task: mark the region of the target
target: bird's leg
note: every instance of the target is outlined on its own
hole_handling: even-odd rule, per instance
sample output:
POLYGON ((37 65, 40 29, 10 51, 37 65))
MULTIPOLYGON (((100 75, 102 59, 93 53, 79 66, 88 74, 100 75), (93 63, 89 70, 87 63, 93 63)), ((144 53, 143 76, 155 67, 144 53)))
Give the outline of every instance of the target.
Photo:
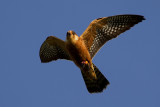
POLYGON ((89 64, 89 62, 87 61, 83 61, 80 63, 85 64, 89 64))
POLYGON ((81 64, 82 64, 82 68, 86 71, 89 71, 90 67, 90 65, 88 61, 82 61, 81 64))

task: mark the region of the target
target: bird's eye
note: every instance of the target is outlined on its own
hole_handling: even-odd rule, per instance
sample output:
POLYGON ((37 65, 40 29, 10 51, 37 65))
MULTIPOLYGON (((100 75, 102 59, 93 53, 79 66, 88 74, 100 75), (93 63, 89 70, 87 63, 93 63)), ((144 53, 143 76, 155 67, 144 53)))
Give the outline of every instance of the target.
POLYGON ((73 30, 72 33, 74 36, 76 34, 73 30))

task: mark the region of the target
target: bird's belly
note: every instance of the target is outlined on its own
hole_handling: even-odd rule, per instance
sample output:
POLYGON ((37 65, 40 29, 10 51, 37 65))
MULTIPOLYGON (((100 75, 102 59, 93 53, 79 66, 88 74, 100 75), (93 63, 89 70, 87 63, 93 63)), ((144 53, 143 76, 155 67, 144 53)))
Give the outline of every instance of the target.
POLYGON ((82 65, 82 61, 89 61, 90 63, 91 57, 90 59, 90 55, 88 51, 85 46, 84 47, 82 43, 81 45, 76 44, 72 45, 74 44, 69 44, 67 47, 68 53, 69 51, 70 56, 74 62, 78 67, 81 67, 82 65))

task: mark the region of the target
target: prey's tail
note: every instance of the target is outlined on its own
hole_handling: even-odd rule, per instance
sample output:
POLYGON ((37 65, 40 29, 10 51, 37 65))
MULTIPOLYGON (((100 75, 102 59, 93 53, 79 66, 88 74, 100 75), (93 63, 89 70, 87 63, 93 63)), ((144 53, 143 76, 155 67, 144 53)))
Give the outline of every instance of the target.
POLYGON ((104 91, 102 90, 105 89, 108 84, 109 86, 109 82, 103 75, 95 65, 93 63, 94 71, 95 73, 97 78, 96 79, 92 79, 88 77, 90 76, 86 75, 87 73, 84 72, 86 71, 81 71, 82 75, 86 85, 87 89, 90 93, 95 93, 104 91))

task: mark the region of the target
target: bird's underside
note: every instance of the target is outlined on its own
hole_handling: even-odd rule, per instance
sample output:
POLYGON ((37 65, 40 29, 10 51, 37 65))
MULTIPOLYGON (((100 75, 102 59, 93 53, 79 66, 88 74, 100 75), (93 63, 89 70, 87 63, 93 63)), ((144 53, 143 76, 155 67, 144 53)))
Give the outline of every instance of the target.
POLYGON ((96 66, 92 63, 92 59, 101 47, 108 41, 112 39, 117 37, 120 34, 128 30, 133 26, 143 20, 145 20, 143 16, 137 15, 116 15, 118 16, 113 16, 100 18, 93 20, 88 27, 83 33, 80 37, 73 31, 68 31, 67 34, 66 41, 61 40, 53 36, 49 36, 43 43, 40 49, 40 58, 42 63, 48 62, 59 59, 66 59, 74 62, 80 69, 86 85, 88 90, 90 93, 101 92, 105 89, 109 82, 103 75, 96 66))

